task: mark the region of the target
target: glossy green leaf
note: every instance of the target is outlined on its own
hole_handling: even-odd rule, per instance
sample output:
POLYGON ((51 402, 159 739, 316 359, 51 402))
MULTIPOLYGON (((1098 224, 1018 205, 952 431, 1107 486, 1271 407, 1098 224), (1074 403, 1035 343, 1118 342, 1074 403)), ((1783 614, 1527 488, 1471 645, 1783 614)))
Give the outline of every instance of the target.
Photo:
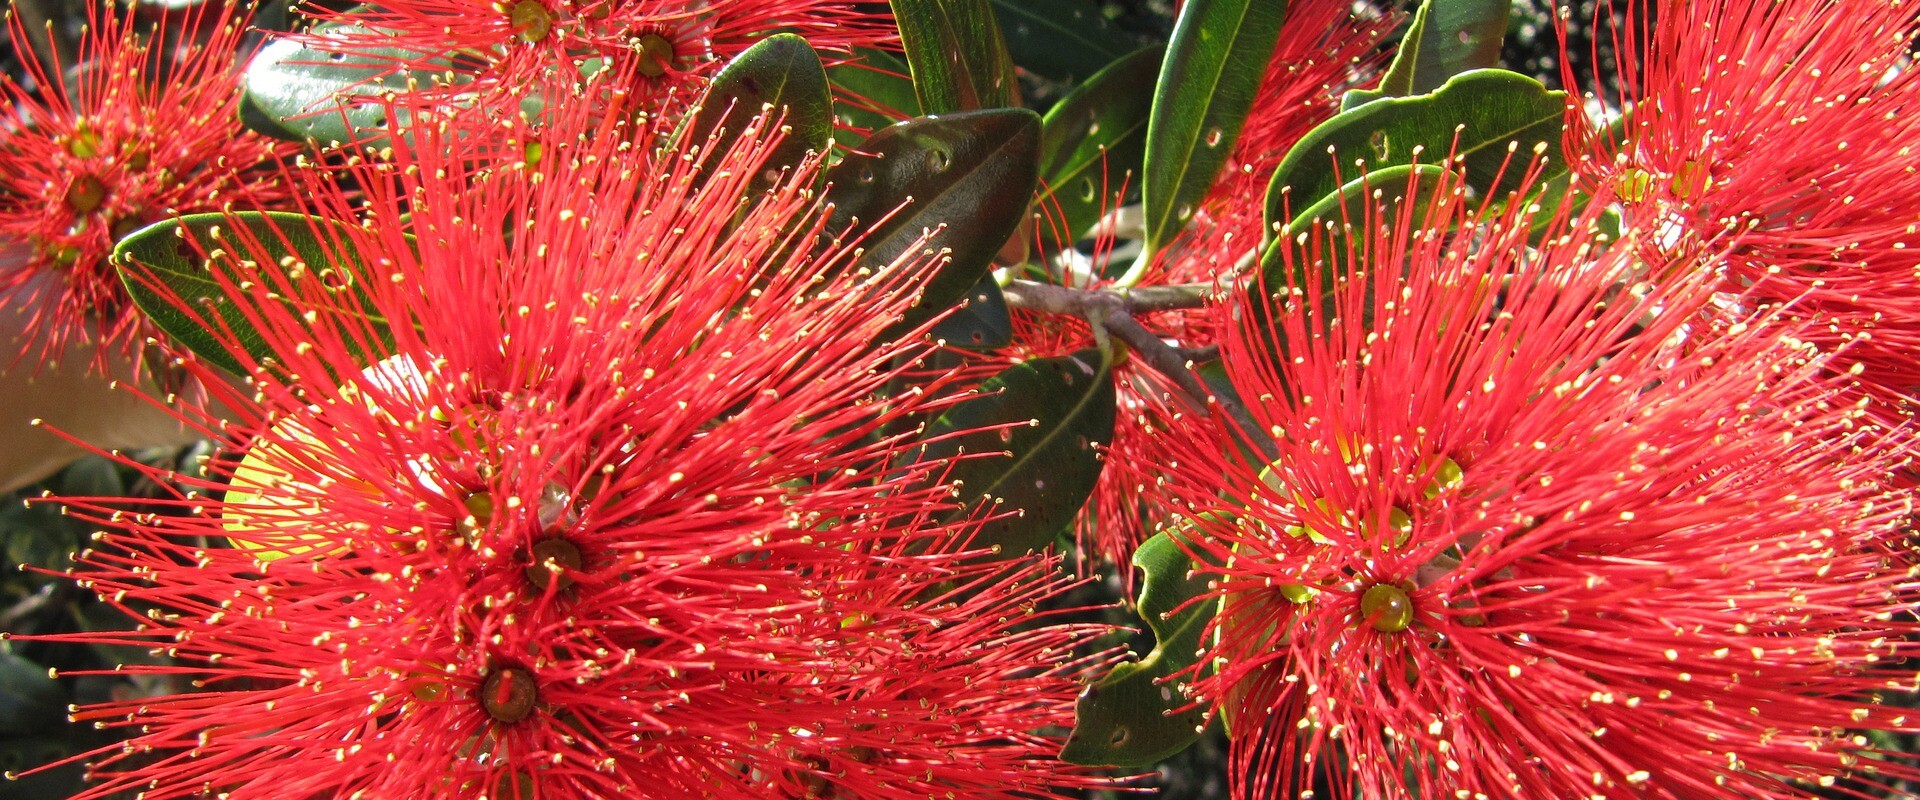
MULTIPOLYGON (((776 116, 789 131, 765 163, 769 170, 800 163, 809 153, 824 153, 833 131, 833 102, 824 66, 816 52, 801 36, 782 32, 762 39, 728 63, 715 77, 694 113, 689 115, 675 138, 685 144, 700 145, 707 152, 725 153, 762 111, 776 116)), ((754 184, 763 189, 773 182, 761 177, 754 184)))
POLYGON ((1173 239, 1190 219, 1196 204, 1207 194, 1232 153, 1274 50, 1287 5, 1283 0, 1189 0, 1181 9, 1156 86, 1148 130, 1142 191, 1147 251, 1157 251, 1173 239))
POLYGON ((1070 524, 1091 493, 1103 465, 1097 448, 1112 441, 1117 399, 1110 355, 1090 349, 1072 355, 1031 360, 1008 368, 982 384, 978 395, 953 406, 927 427, 921 461, 967 456, 954 461, 945 479, 957 483, 965 507, 954 516, 992 514, 971 545, 977 548, 996 547, 1009 557, 1044 547, 1070 524))
POLYGON ((1021 68, 1054 81, 1075 81, 1084 79, 1138 48, 1138 42, 1100 13, 1100 4, 1091 0, 992 0, 992 8, 998 20, 1013 62, 1021 68))
POLYGON ((901 33, 902 44, 922 109, 929 114, 1016 106, 1016 77, 1001 31, 988 0, 892 0, 891 4, 901 33))
MULTIPOLYGON (((427 86, 446 79, 445 74, 423 76, 394 69, 396 61, 422 61, 422 52, 404 47, 366 48, 352 54, 319 49, 281 37, 264 46, 247 65, 243 74, 245 94, 241 119, 259 134, 296 141, 313 141, 323 145, 350 143, 379 146, 387 128, 404 124, 406 120, 388 120, 382 104, 360 102, 407 89, 411 80, 427 86)), ((365 35, 366 29, 353 26, 322 26, 313 30, 316 35, 338 32, 365 35)))
POLYGON ((913 247, 948 250, 950 258, 928 283, 920 305, 926 309, 941 309, 962 296, 986 274, 994 257, 1024 219, 1037 179, 1041 132, 1039 116, 1023 109, 995 109, 917 118, 882 129, 853 150, 828 172, 828 200, 834 204, 830 230, 863 236, 862 265, 888 264, 913 247))
POLYGON ((907 64, 891 53, 869 48, 855 48, 855 58, 828 67, 826 72, 836 98, 836 115, 840 124, 858 129, 875 130, 923 114, 907 64))
MULTIPOLYGON (((1365 216, 1367 206, 1395 203, 1424 187, 1431 189, 1448 170, 1435 164, 1406 164, 1375 170, 1342 185, 1339 189, 1296 213, 1280 230, 1280 236, 1289 240, 1312 229, 1333 226, 1337 229, 1349 221, 1357 222, 1365 216)), ((1270 248, 1265 255, 1271 254, 1274 248, 1270 248)))
POLYGON ((1412 97, 1382 99, 1341 114, 1313 129, 1288 153, 1276 170, 1265 201, 1268 224, 1290 220, 1289 208, 1310 208, 1365 171, 1415 163, 1440 164, 1451 151, 1464 171, 1466 185, 1482 193, 1510 192, 1520 187, 1536 149, 1545 162, 1541 178, 1549 178, 1566 168, 1559 146, 1566 106, 1565 92, 1550 91, 1532 78, 1501 70, 1480 70, 1457 75, 1434 93, 1412 97))
POLYGON ((1215 613, 1217 602, 1192 600, 1209 592, 1207 576, 1193 573, 1194 564, 1175 537, 1197 536, 1189 522, 1150 538, 1137 549, 1131 563, 1142 572, 1136 610, 1152 632, 1156 644, 1145 658, 1120 664, 1084 689, 1076 705, 1076 723, 1059 757, 1073 764, 1130 767, 1146 767, 1184 750, 1198 738, 1207 720, 1201 707, 1176 711, 1190 704, 1180 683, 1165 680, 1196 663, 1203 633, 1215 613))
POLYGON ((1511 8, 1511 0, 1426 0, 1419 7, 1379 87, 1380 96, 1400 97, 1427 93, 1439 88, 1452 76, 1472 70, 1497 67, 1511 8))
POLYGON ((1053 106, 1044 118, 1041 195, 1037 203, 1049 218, 1038 226, 1041 233, 1056 245, 1082 239, 1106 212, 1118 204, 1114 195, 1124 187, 1137 191, 1154 85, 1161 61, 1161 47, 1138 50, 1100 71, 1053 106))
POLYGON ((966 295, 953 313, 934 325, 930 333, 933 338, 954 346, 968 349, 989 350, 1007 346, 1012 342, 1013 332, 1009 308, 999 286, 991 273, 981 279, 966 295))
MULTIPOLYGON (((253 328, 241 304, 252 302, 251 296, 232 297, 216 277, 215 269, 230 282, 281 286, 309 280, 319 289, 296 298, 278 290, 271 296, 298 314, 315 314, 313 324, 337 330, 362 330, 369 339, 390 344, 389 321, 375 310, 361 283, 372 271, 353 247, 352 225, 288 212, 199 213, 157 223, 122 239, 111 256, 133 300, 150 321, 181 344, 217 366, 243 374, 242 362, 209 330, 206 323, 215 317, 228 327, 239 345, 253 360, 263 362, 275 356, 262 335, 253 328), (268 256, 258 261, 240 257, 241 252, 268 256)), ((354 352, 363 365, 377 359, 378 353, 354 352)))

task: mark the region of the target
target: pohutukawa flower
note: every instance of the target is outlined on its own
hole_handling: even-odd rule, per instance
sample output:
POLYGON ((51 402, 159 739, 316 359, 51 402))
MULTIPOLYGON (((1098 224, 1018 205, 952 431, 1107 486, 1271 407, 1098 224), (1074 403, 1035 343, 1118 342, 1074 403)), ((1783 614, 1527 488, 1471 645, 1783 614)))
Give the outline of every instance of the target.
POLYGON ((1600 251, 1584 220, 1555 220, 1544 244, 1528 246, 1536 220, 1522 210, 1480 211, 1460 193, 1440 193, 1430 208, 1356 218, 1355 249, 1306 234, 1264 314, 1225 306, 1225 366, 1259 429, 1199 421, 1167 434, 1157 463, 1200 534, 1189 544, 1222 607, 1192 678, 1200 702, 1225 718, 1232 736, 1236 798, 1292 796, 1320 776, 1342 797, 1805 797, 1839 780, 1874 786, 1917 774, 1909 757, 1879 751, 1860 731, 1911 731, 1920 724, 1884 697, 1912 693, 1913 624, 1904 618, 1915 584, 1892 542, 1912 499, 1881 484, 1900 446, 1836 393, 1824 356, 1779 320, 1753 319, 1745 336, 1694 337, 1683 324, 1713 285, 1702 277, 1655 290, 1636 280, 1632 247, 1600 251))
MULTIPOLYGON (((775 140, 758 125, 724 153, 653 152, 663 130, 613 122, 573 139, 547 128, 538 166, 478 173, 439 146, 464 134, 424 124, 391 169, 364 168, 365 224, 329 227, 370 266, 349 273, 389 331, 356 316, 301 313, 339 307, 320 282, 270 270, 216 271, 274 358, 244 357, 257 398, 228 397, 246 420, 221 435, 243 460, 177 503, 185 516, 124 518, 103 502, 82 502, 115 528, 81 559, 81 580, 113 601, 162 608, 138 634, 77 637, 164 648, 207 692, 82 708, 75 717, 133 729, 127 748, 103 754, 89 799, 132 788, 149 797, 603 798, 816 798, 1033 797, 1099 781, 1047 757, 1071 715, 1075 652, 1093 632, 1032 613, 1035 602, 1058 591, 1043 562, 979 564, 954 551, 972 524, 932 522, 954 507, 937 462, 901 469, 913 440, 888 425, 939 411, 949 401, 934 389, 881 401, 876 392, 925 348, 881 337, 915 301, 923 264, 906 260, 871 272, 847 266, 852 241, 814 248, 825 222, 806 163, 758 200, 742 201, 775 140)), ((237 224, 219 249, 264 264, 271 255, 237 224)), ((311 212, 345 220, 346 199, 319 186, 311 212)))
POLYGON ((0 289, 13 291, 8 301, 34 315, 31 335, 3 356, 39 359, 61 350, 68 341, 104 337, 101 346, 125 348, 139 339, 143 330, 106 258, 118 237, 172 215, 219 210, 235 203, 268 202, 288 196, 275 165, 295 148, 243 131, 238 120, 239 89, 234 70, 245 22, 245 5, 212 1, 158 14, 158 27, 198 32, 205 39, 161 53, 141 24, 88 3, 88 28, 79 41, 79 70, 70 76, 34 59, 22 18, 11 15, 8 26, 14 51, 23 55, 33 86, 0 78, 0 237, 26 241, 34 248, 33 258, 0 272, 0 289))
POLYGON ((716 3, 679 0, 428 0, 315 13, 321 20, 350 24, 302 38, 328 51, 377 53, 396 70, 452 78, 451 85, 419 90, 428 94, 479 92, 479 97, 518 96, 533 88, 564 89, 580 82, 583 64, 592 63, 619 72, 646 109, 657 110, 693 101, 705 79, 771 31, 788 31, 804 36, 813 47, 827 53, 849 53, 853 47, 896 45, 899 36, 885 7, 837 0, 722 0, 716 3))
POLYGON ((1920 387, 1920 297, 1912 289, 1920 264, 1915 233, 1920 217, 1920 181, 1904 165, 1920 135, 1920 121, 1909 110, 1920 97, 1920 77, 1910 67, 1916 11, 1902 4, 1808 0, 1697 0, 1661 6, 1650 25, 1644 8, 1631 8, 1617 29, 1626 120, 1612 129, 1600 128, 1578 114, 1571 138, 1579 176, 1619 195, 1626 225, 1642 230, 1650 259, 1661 261, 1666 247, 1731 235, 1739 241, 1718 264, 1731 289, 1758 303, 1794 303, 1798 314, 1825 323, 1806 334, 1829 351, 1848 345, 1845 359, 1865 365, 1860 380, 1880 396, 1879 413, 1895 418, 1906 395, 1920 387))

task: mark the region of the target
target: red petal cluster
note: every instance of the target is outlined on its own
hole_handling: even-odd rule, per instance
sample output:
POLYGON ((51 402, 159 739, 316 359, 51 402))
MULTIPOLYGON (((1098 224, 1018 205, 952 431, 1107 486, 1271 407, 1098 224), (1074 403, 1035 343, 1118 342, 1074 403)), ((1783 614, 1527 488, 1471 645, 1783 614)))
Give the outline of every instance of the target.
POLYGON ((219 433, 246 460, 217 466, 176 516, 127 518, 106 501, 75 501, 112 526, 76 569, 83 582, 145 622, 142 632, 72 637, 166 649, 178 666, 124 668, 190 675, 204 692, 83 708, 76 716, 133 731, 126 747, 104 754, 89 799, 133 788, 152 800, 201 797, 558 798, 1031 798, 1101 781, 1053 759, 1052 731, 1068 726, 1080 663, 1070 656, 1097 632, 1034 610, 1063 588, 1046 560, 981 564, 952 551, 972 526, 933 521, 953 507, 940 462, 901 467, 912 439, 894 430, 949 403, 936 391, 879 401, 877 391, 925 349, 881 336, 916 299, 921 263, 905 261, 871 272, 848 267, 852 243, 820 243, 825 216, 810 188, 817 164, 804 165, 759 200, 742 201, 774 142, 757 127, 721 153, 651 151, 667 128, 629 130, 618 114, 585 135, 537 133, 539 163, 490 171, 442 154, 466 134, 417 115, 416 148, 354 175, 366 192, 358 216, 339 192, 317 185, 308 212, 362 224, 282 232, 328 237, 359 256, 360 269, 246 270, 243 262, 274 263, 264 244, 236 226, 215 248, 240 258, 241 271, 213 270, 274 357, 248 360, 254 397, 224 397, 248 420, 219 433), (373 314, 337 314, 342 290, 366 298, 373 314))
POLYGON ((9 34, 35 85, 25 86, 0 78, 0 238, 23 240, 34 246, 34 257, 0 272, 0 293, 32 316, 31 334, 11 355, 35 360, 60 351, 69 340, 88 341, 103 348, 132 346, 144 331, 106 258, 119 236, 176 214, 216 211, 231 205, 282 200, 289 195, 276 164, 294 148, 243 130, 239 122, 240 89, 234 70, 246 21, 236 5, 210 1, 142 23, 89 3, 89 24, 79 43, 79 68, 71 75, 52 74, 32 56, 31 37, 19 15, 10 16, 9 34), (148 25, 168 34, 151 40, 148 25), (178 37, 204 37, 189 43, 174 42, 178 37))
POLYGON ((1911 497, 1882 484, 1907 434, 1877 428, 1857 404, 1843 402, 1827 356, 1805 343, 1803 326, 1755 317, 1742 335, 1699 335, 1695 314, 1715 288, 1703 278, 1655 289, 1637 279, 1631 247, 1601 250, 1588 223, 1537 219, 1515 204, 1495 211, 1443 187, 1428 209, 1373 213, 1353 221, 1357 241, 1309 235, 1288 251, 1286 280, 1261 307, 1226 306, 1225 368, 1259 427, 1195 426, 1164 434, 1157 465, 1204 536, 1192 542, 1199 570, 1215 576, 1213 637, 1191 675, 1199 699, 1224 717, 1233 738, 1237 798, 1291 796, 1320 782, 1341 797, 1804 797, 1836 782, 1861 787, 1920 775, 1908 757, 1880 752, 1862 732, 1920 728, 1890 696, 1912 693, 1914 579, 1897 549, 1911 497))
POLYGON ((1709 267, 1723 274, 1729 287, 1756 302, 1795 304, 1797 314, 1823 324, 1806 334, 1830 352, 1845 347, 1847 360, 1866 365, 1861 380, 1879 396, 1883 416, 1896 417, 1920 381, 1920 295, 1913 291, 1920 272, 1920 179, 1909 165, 1920 122, 1911 111, 1920 100, 1920 74, 1911 69, 1911 40, 1920 20, 1915 9, 1900 3, 1813 0, 1693 0, 1666 5, 1634 4, 1616 28, 1625 120, 1603 129, 1576 113, 1569 144, 1582 180, 1617 193, 1624 205, 1626 224, 1641 231, 1647 257, 1660 262, 1695 242, 1736 235, 1739 243, 1709 267))

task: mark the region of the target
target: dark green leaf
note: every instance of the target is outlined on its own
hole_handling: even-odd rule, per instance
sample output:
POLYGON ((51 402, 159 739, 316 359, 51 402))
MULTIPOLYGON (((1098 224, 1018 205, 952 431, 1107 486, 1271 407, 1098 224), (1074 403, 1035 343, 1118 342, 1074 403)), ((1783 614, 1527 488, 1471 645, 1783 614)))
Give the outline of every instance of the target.
POLYGON ((126 495, 126 486, 118 467, 109 459, 102 457, 87 457, 74 462, 61 471, 58 477, 59 494, 66 496, 116 497, 126 495))
POLYGON ((1138 42, 1107 19, 1101 12, 1098 4, 1089 0, 992 0, 992 5, 1014 64, 1035 74, 1057 81, 1073 81, 1083 79, 1137 48, 1138 42))
POLYGON ((1010 57, 988 0, 892 0, 891 4, 901 32, 902 44, 922 109, 931 114, 978 109, 1014 107, 1017 85, 1010 57))
POLYGON ((920 306, 926 309, 942 309, 973 287, 989 269, 992 259, 1022 222, 1037 180, 1040 136, 1039 116, 1023 109, 996 109, 918 118, 884 128, 865 141, 828 173, 828 198, 834 205, 832 231, 864 236, 862 265, 888 264, 914 246, 950 250, 949 260, 927 284, 920 306), (942 230, 932 240, 923 239, 925 233, 942 230), (862 227, 886 219, 869 230, 862 227))
POLYGON ((1103 465, 1096 448, 1111 442, 1117 401, 1111 359, 1101 351, 1087 350, 1068 356, 1030 360, 1004 370, 981 385, 980 395, 953 406, 928 427, 922 461, 969 455, 954 462, 946 479, 957 482, 965 508, 954 516, 993 514, 997 517, 983 525, 972 547, 996 547, 1008 557, 1043 547, 1070 524, 1090 495, 1103 465))
MULTIPOLYGON (((247 65, 243 77, 246 95, 242 118, 260 134, 298 141, 312 140, 322 145, 350 142, 379 147, 386 127, 404 124, 404 120, 388 120, 382 104, 362 102, 390 93, 407 91, 410 80, 426 86, 445 79, 442 75, 419 76, 395 69, 397 61, 422 61, 423 52, 405 47, 363 48, 353 54, 317 49, 283 37, 264 46, 247 65)), ((313 30, 317 36, 335 32, 364 36, 369 30, 356 26, 322 26, 313 30)))
POLYGON ((827 75, 837 97, 836 114, 842 125, 869 130, 875 130, 905 119, 919 116, 923 113, 906 63, 888 52, 867 48, 856 48, 854 59, 827 67, 827 75))
POLYGON ((1151 253, 1165 246, 1189 222, 1195 205, 1207 194, 1235 146, 1272 55, 1288 4, 1282 0, 1189 0, 1181 10, 1156 87, 1146 143, 1143 194, 1146 248, 1151 253))
POLYGON ((66 702, 58 684, 48 675, 45 668, 13 653, 8 648, 0 647, 0 736, 16 736, 64 726, 64 710, 66 702))
MULTIPOLYGON (((816 53, 802 37, 782 32, 760 40, 725 66, 714 78, 696 111, 687 118, 675 139, 685 144, 702 146, 705 152, 724 153, 763 110, 776 116, 789 131, 765 164, 768 171, 799 163, 810 153, 824 153, 833 131, 833 103, 824 66, 816 53)), ((773 183, 761 176, 754 185, 762 190, 773 183)))
POLYGON ((1154 536, 1137 549, 1131 563, 1142 572, 1136 610, 1152 632, 1156 644, 1144 659, 1120 664, 1084 690, 1076 705, 1076 723, 1059 757, 1073 764, 1130 767, 1146 767, 1185 749, 1198 738, 1207 720, 1202 707, 1173 711, 1190 704, 1179 682, 1165 680, 1196 663, 1202 635, 1215 613, 1217 602, 1192 600, 1209 592, 1209 577, 1193 573, 1194 563, 1175 536, 1197 536, 1190 523, 1184 523, 1154 536))
POLYGON ((87 532, 72 519, 61 514, 58 506, 44 502, 26 503, 14 499, 0 508, 0 543, 4 543, 6 563, 57 571, 68 569, 73 554, 83 543, 87 532))
POLYGON ((1123 185, 1137 190, 1138 176, 1144 152, 1153 88, 1161 60, 1161 48, 1155 47, 1136 51, 1099 72, 1052 107, 1045 117, 1042 150, 1042 190, 1038 204, 1052 203, 1057 210, 1038 229, 1055 244, 1078 242, 1107 211, 1118 204, 1114 195, 1123 185))
POLYGON ((1289 152, 1275 172, 1265 201, 1268 224, 1290 220, 1289 208, 1311 207, 1366 171, 1414 163, 1439 164, 1452 152, 1464 169, 1466 185, 1483 193, 1505 193, 1520 187, 1537 147, 1546 164, 1541 178, 1549 178, 1566 168, 1559 146, 1566 106, 1564 92, 1550 91, 1534 79, 1501 70, 1479 70, 1456 76, 1434 93, 1412 97, 1382 99, 1341 114, 1312 130, 1289 152))
MULTIPOLYGON (((298 315, 312 311, 318 324, 337 330, 356 330, 383 344, 391 344, 389 321, 374 308, 361 282, 370 279, 371 269, 354 247, 353 225, 286 212, 201 213, 156 223, 120 241, 112 258, 133 300, 156 326, 213 364, 244 374, 245 368, 207 327, 217 317, 254 361, 264 362, 276 356, 238 303, 252 303, 251 295, 232 296, 214 275, 217 268, 232 283, 246 282, 284 289, 299 281, 318 282, 296 296, 276 289, 271 296, 298 315), (246 254, 266 256, 257 261, 246 254)), ((364 365, 378 358, 379 352, 354 352, 364 365)))
POLYGON ((1379 88, 1379 96, 1400 97, 1427 93, 1439 88, 1452 76, 1471 70, 1497 67, 1512 0, 1425 0, 1418 9, 1379 88))
POLYGON ((989 350, 1004 347, 1011 343, 1013 335, 1010 313, 999 286, 990 273, 983 277, 967 295, 955 311, 932 328, 931 336, 952 346, 970 349, 989 350))
MULTIPOLYGON (((80 761, 51 770, 39 771, 29 775, 21 775, 0 785, 0 796, 12 800, 53 800, 76 795, 86 787, 86 765, 80 761)), ((80 749, 70 738, 40 732, 32 735, 16 737, 0 737, 0 771, 19 773, 67 757, 80 749)), ((56 712, 54 719, 64 720, 64 712, 56 712)))

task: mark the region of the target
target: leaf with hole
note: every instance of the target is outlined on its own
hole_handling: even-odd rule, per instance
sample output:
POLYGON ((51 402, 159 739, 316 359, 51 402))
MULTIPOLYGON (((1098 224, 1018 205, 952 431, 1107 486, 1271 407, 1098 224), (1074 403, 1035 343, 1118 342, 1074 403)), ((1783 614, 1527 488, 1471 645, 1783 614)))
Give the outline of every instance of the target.
POLYGON ((1121 204, 1116 196, 1123 189, 1137 193, 1153 90, 1162 55, 1161 47, 1151 47, 1134 52, 1091 77, 1050 109, 1043 120, 1041 193, 1036 203, 1046 217, 1037 225, 1042 237, 1056 246, 1075 242, 1087 235, 1102 216, 1121 204))
POLYGON ((1375 95, 1379 97, 1401 97, 1427 93, 1439 88, 1452 76, 1472 70, 1497 67, 1511 9, 1511 0, 1425 0, 1418 9, 1375 95))
POLYGON ((986 274, 994 257, 1024 219, 1038 176, 1040 119, 1024 109, 995 109, 917 118, 884 128, 855 148, 828 172, 827 198, 834 206, 828 228, 837 234, 863 236, 864 251, 858 263, 869 267, 888 264, 917 247, 948 250, 948 258, 927 284, 919 307, 926 316, 960 298, 986 274))
POLYGON ((1069 526, 1090 495, 1102 469, 1102 457, 1097 449, 1111 442, 1117 405, 1112 360, 1103 350, 1085 350, 1068 356, 1034 359, 1008 368, 981 384, 978 395, 953 406, 928 426, 918 462, 955 458, 945 479, 957 483, 964 507, 952 517, 994 515, 980 529, 971 546, 978 548, 996 547, 1005 558, 1042 548, 1069 526))
POLYGON ((922 109, 930 114, 978 109, 1015 107, 1017 86, 1014 70, 999 26, 988 0, 892 0, 891 4, 901 33, 902 44, 922 109))
POLYGON ((1565 92, 1550 91, 1534 79, 1502 70, 1478 70, 1457 75, 1432 94, 1378 100, 1340 114, 1313 129, 1292 148, 1275 171, 1266 196, 1266 220, 1270 226, 1290 220, 1289 208, 1305 208, 1320 202, 1366 171, 1416 163, 1441 164, 1452 155, 1465 177, 1465 185, 1483 194, 1507 193, 1521 187, 1537 150, 1543 163, 1538 179, 1549 179, 1567 167, 1559 146, 1567 108, 1565 92))
POLYGON ((1145 214, 1145 239, 1149 253, 1162 249, 1183 229, 1227 162, 1243 128, 1277 42, 1287 5, 1283 0, 1188 0, 1181 9, 1155 88, 1145 148, 1142 198, 1145 214))
MULTIPOLYGON (((385 129, 405 125, 405 119, 388 120, 384 104, 375 101, 386 94, 407 92, 412 81, 427 85, 445 80, 446 73, 423 76, 399 68, 402 63, 452 64, 444 59, 428 59, 429 54, 415 48, 400 46, 371 48, 355 45, 353 53, 323 49, 289 38, 276 38, 256 53, 243 71, 242 121, 260 134, 295 141, 313 141, 322 145, 353 144, 376 148, 386 144, 385 129)), ((373 31, 361 26, 323 25, 314 29, 313 36, 366 36, 373 31)))
MULTIPOLYGON (((769 36, 742 52, 717 73, 695 111, 686 118, 674 137, 678 142, 701 146, 704 152, 725 153, 763 110, 788 131, 764 164, 767 171, 798 164, 810 153, 824 153, 833 131, 833 103, 825 69, 818 55, 804 39, 790 32, 769 36)), ((762 175, 753 182, 756 190, 764 190, 775 182, 762 175)))
POLYGON ((1154 636, 1155 645, 1145 658, 1120 664, 1084 689, 1076 704, 1076 722, 1059 756, 1065 762, 1093 766, 1146 767, 1182 751, 1197 740, 1207 721, 1203 707, 1191 707, 1182 682, 1167 679, 1195 665, 1202 637, 1215 612, 1217 601, 1197 600, 1208 592, 1209 576, 1194 573, 1194 563, 1176 536, 1190 543, 1198 535, 1191 522, 1183 522, 1150 538, 1137 549, 1131 563, 1142 572, 1136 610, 1154 636))
POLYGON ((952 346, 975 350, 991 350, 1007 346, 1012 342, 1013 334, 1010 312, 999 285, 991 273, 981 279, 966 295, 952 313, 934 325, 930 332, 931 337, 952 346))
POLYGON ((1025 70, 1055 81, 1074 81, 1084 79, 1138 48, 1139 43, 1102 14, 1098 3, 1087 0, 992 0, 992 7, 1004 36, 1013 63, 1025 70))
POLYGON ((243 362, 214 331, 224 328, 253 363, 266 363, 277 355, 251 319, 261 314, 260 302, 278 303, 310 330, 321 325, 341 333, 358 364, 375 362, 392 344, 389 321, 374 305, 363 282, 375 279, 374 269, 357 249, 359 229, 346 223, 288 212, 238 212, 189 215, 155 224, 126 237, 117 246, 111 258, 133 300, 147 318, 176 341, 215 365, 244 375, 243 362), (240 286, 260 286, 260 291, 238 291, 240 286))

